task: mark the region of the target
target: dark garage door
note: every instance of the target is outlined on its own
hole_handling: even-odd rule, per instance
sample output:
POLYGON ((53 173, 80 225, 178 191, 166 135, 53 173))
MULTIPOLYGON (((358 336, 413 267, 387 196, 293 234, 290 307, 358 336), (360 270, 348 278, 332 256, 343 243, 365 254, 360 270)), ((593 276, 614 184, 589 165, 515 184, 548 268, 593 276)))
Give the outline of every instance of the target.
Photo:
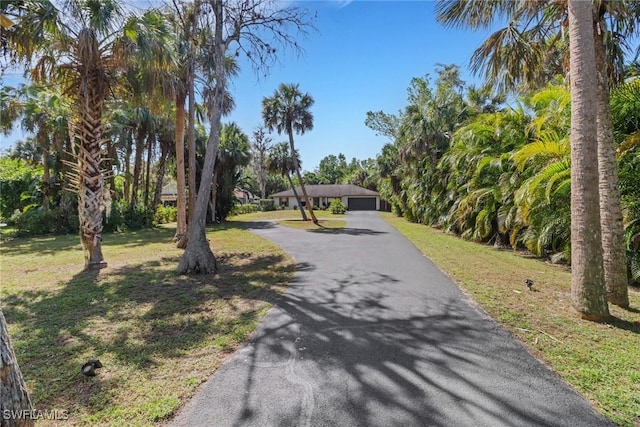
POLYGON ((370 198, 348 198, 348 209, 352 211, 363 210, 376 210, 376 197, 370 198))

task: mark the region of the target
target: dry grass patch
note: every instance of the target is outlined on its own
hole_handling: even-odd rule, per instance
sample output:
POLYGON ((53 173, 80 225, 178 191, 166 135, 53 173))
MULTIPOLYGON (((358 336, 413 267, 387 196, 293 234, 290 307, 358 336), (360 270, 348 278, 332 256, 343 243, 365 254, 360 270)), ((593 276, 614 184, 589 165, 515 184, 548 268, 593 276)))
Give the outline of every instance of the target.
POLYGON ((215 276, 177 276, 174 272, 182 252, 171 243, 174 230, 160 229, 104 236, 104 253, 109 267, 98 272, 82 272, 83 258, 77 235, 13 240, 1 244, 3 308, 20 365, 36 408, 43 410, 66 410, 69 414, 67 425, 153 425, 167 420, 250 334, 293 276, 295 266, 292 260, 277 246, 233 224, 209 229, 208 236, 219 262, 220 272, 215 276), (80 375, 80 367, 88 358, 99 358, 104 366, 96 377, 88 378, 80 375))
POLYGON ((640 426, 640 371, 636 368, 640 355, 640 293, 636 290, 631 292, 631 309, 627 311, 611 305, 612 321, 603 325, 582 320, 572 308, 570 301, 570 270, 565 267, 553 265, 509 251, 496 250, 491 247, 470 242, 425 226, 410 223, 389 213, 382 213, 383 217, 414 243, 419 249, 459 284, 461 288, 495 319, 515 335, 537 356, 592 402, 603 415, 624 426, 640 426), (523 282, 528 278, 535 280, 535 291, 529 291, 523 282))

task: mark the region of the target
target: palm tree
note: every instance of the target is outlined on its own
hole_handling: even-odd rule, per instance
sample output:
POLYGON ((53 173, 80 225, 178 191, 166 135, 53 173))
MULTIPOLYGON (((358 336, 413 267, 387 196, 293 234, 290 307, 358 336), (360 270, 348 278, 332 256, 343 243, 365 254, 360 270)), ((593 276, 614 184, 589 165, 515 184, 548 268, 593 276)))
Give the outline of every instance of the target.
POLYGON ((13 126, 20 116, 22 109, 22 103, 19 89, 9 86, 3 86, 0 90, 0 132, 7 136, 12 132, 13 126))
POLYGON ((229 206, 221 212, 217 212, 217 206, 219 203, 218 196, 222 195, 228 197, 227 204, 231 205, 231 200, 234 188, 237 181, 237 167, 248 165, 250 158, 250 149, 249 138, 239 127, 235 122, 221 125, 220 138, 220 144, 218 152, 218 158, 216 162, 211 191, 210 208, 213 222, 217 221, 219 216, 220 221, 225 218, 230 210, 231 206, 229 206))
POLYGON ((143 153, 146 145, 145 141, 152 137, 152 130, 155 126, 156 119, 148 107, 138 107, 133 110, 133 127, 135 134, 135 144, 134 167, 131 192, 130 209, 135 210, 138 204, 138 200, 143 164, 143 153))
POLYGON ((176 42, 174 46, 176 59, 172 70, 171 87, 175 104, 175 145, 177 169, 176 177, 177 185, 177 225, 174 240, 179 248, 185 248, 187 243, 187 205, 189 209, 189 215, 193 214, 195 203, 196 186, 195 181, 195 137, 192 130, 195 126, 192 105, 193 97, 195 51, 192 38, 195 32, 197 4, 192 5, 174 2, 174 11, 169 16, 176 42), (189 98, 189 125, 188 129, 189 165, 189 177, 188 181, 189 195, 187 199, 187 180, 185 164, 185 150, 186 102, 189 98))
POLYGON ((629 307, 627 267, 625 252, 625 237, 618 172, 618 166, 615 156, 612 116, 609 95, 609 68, 601 65, 608 64, 604 38, 605 34, 600 28, 606 28, 603 17, 605 8, 601 6, 599 19, 593 21, 595 38, 595 58, 597 71, 597 128, 600 207, 604 270, 608 301, 622 307, 629 307))
POLYGON ((266 159, 271 143, 271 137, 267 135, 264 128, 259 125, 253 132, 252 148, 253 154, 253 167, 258 183, 260 190, 261 199, 265 199, 266 197, 267 172, 266 163, 266 159))
MULTIPOLYGON (((473 28, 488 27, 496 17, 506 18, 509 25, 491 35, 474 53, 472 59, 472 69, 477 72, 484 69, 486 80, 502 91, 515 89, 519 86, 538 86, 552 75, 562 73, 561 63, 570 63, 559 54, 566 42, 564 29, 567 22, 567 12, 566 3, 550 1, 540 2, 496 2, 486 3, 461 0, 445 0, 438 4, 438 20, 450 25, 465 25, 473 28)), ((608 77, 619 80, 622 70, 622 49, 629 46, 624 41, 626 35, 633 34, 637 27, 637 7, 625 2, 601 2, 593 22, 598 75, 597 96, 598 101, 599 185, 601 209, 601 223, 604 252, 604 265, 609 301, 624 307, 629 305, 626 275, 622 218, 611 129, 611 114, 608 107, 609 99, 608 77), (609 20, 616 31, 609 30, 605 20, 605 14, 609 20), (605 53, 604 40, 608 41, 605 53)))
POLYGON ((188 273, 208 274, 216 272, 217 262, 206 237, 205 224, 208 205, 207 201, 211 186, 219 143, 221 119, 225 106, 224 101, 230 75, 225 65, 229 48, 234 48, 236 54, 246 53, 249 60, 256 68, 264 70, 272 63, 280 49, 275 49, 274 44, 289 47, 299 51, 300 47, 295 40, 300 34, 304 34, 309 26, 307 13, 294 7, 272 7, 271 2, 256 0, 237 2, 229 2, 221 0, 210 0, 203 18, 208 19, 207 27, 213 29, 213 36, 203 40, 203 49, 215 67, 204 71, 214 85, 212 100, 208 109, 210 128, 196 205, 189 231, 187 246, 176 271, 183 274, 188 273), (289 29, 295 29, 296 37, 289 33, 289 29))
POLYGON ((602 244, 600 225, 598 183, 597 133, 596 84, 592 76, 596 74, 596 68, 592 18, 592 3, 581 0, 568 0, 569 24, 572 114, 571 119, 571 207, 572 281, 572 305, 586 319, 599 321, 609 317, 604 279, 602 244))
MULTIPOLYGON (((271 131, 275 130, 281 135, 284 131, 288 135, 290 147, 292 153, 296 152, 293 135, 294 129, 297 134, 303 134, 307 131, 313 129, 313 116, 310 109, 314 102, 313 98, 307 93, 303 94, 300 92, 298 84, 286 84, 282 83, 271 98, 264 98, 262 104, 262 114, 266 127, 271 131)), ((318 223, 305 188, 298 161, 296 156, 293 156, 295 171, 300 184, 307 208, 314 223, 318 223)))
POLYGON ((24 88, 25 101, 23 107, 22 127, 27 131, 36 133, 35 138, 39 147, 42 151, 43 177, 42 190, 42 210, 49 210, 51 178, 50 168, 51 156, 50 156, 52 145, 54 149, 60 152, 64 149, 55 143, 60 141, 60 135, 64 135, 68 124, 67 119, 69 112, 63 95, 56 92, 54 87, 50 89, 37 85, 32 85, 24 88))
POLYGON ((150 49, 164 49, 166 42, 152 43, 152 37, 166 34, 163 21, 151 17, 155 12, 148 12, 140 18, 123 19, 123 14, 116 1, 106 0, 101 2, 83 1, 64 2, 64 10, 46 1, 25 3, 25 12, 10 43, 20 43, 21 51, 29 61, 33 52, 41 52, 31 74, 36 81, 47 81, 52 74, 67 86, 75 104, 74 113, 69 128, 76 147, 77 173, 74 182, 78 190, 81 240, 85 254, 85 267, 89 269, 106 267, 101 248, 102 214, 105 207, 104 193, 104 174, 101 148, 106 136, 104 119, 105 105, 117 70, 122 68, 133 55, 144 52, 147 59, 153 56, 147 54, 150 49), (153 30, 145 31, 150 26, 153 30))
POLYGON ((156 168, 156 185, 150 211, 155 213, 161 201, 162 188, 164 183, 167 162, 170 156, 174 154, 171 148, 175 148, 175 121, 170 119, 170 116, 166 116, 162 118, 161 117, 158 128, 158 140, 160 147, 160 155, 158 164, 156 168))
POLYGON ((495 246, 501 246, 507 234, 511 234, 512 246, 517 215, 513 195, 520 180, 511 159, 512 152, 527 142, 525 124, 528 118, 522 109, 511 109, 505 111, 481 114, 461 127, 455 132, 451 148, 442 159, 437 168, 448 170, 447 198, 454 201, 445 216, 444 223, 464 237, 476 240, 494 240, 495 246))
MULTIPOLYGON (((24 414, 29 413, 34 410, 16 358, 7 329, 6 319, 0 308, 0 356, 2 359, 2 399, 0 399, 0 410, 2 414, 24 414)), ((3 420, 3 425, 10 426, 31 427, 35 426, 35 421, 29 417, 19 418, 17 416, 3 420)))
POLYGON ((286 141, 274 145, 269 151, 266 161, 266 165, 269 172, 281 174, 282 176, 287 178, 288 181, 296 199, 297 205, 301 213, 303 221, 307 220, 306 214, 295 186, 291 178, 291 173, 296 171, 296 163, 300 165, 299 155, 296 149, 295 156, 292 156, 290 150, 289 145, 286 141))

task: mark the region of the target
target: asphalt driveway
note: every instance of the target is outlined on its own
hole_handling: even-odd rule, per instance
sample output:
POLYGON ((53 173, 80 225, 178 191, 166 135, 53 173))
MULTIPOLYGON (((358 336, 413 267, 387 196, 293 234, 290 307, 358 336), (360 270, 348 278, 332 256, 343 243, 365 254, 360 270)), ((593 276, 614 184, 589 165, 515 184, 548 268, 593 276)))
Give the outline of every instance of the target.
POLYGON ((602 426, 613 424, 597 414, 586 401, 528 353, 520 343, 482 312, 444 275, 408 241, 374 212, 351 212, 346 229, 319 233, 278 226, 257 225, 255 232, 275 242, 295 258, 299 267, 294 282, 279 302, 267 315, 249 343, 234 354, 204 385, 172 423, 176 426, 490 426, 602 426))

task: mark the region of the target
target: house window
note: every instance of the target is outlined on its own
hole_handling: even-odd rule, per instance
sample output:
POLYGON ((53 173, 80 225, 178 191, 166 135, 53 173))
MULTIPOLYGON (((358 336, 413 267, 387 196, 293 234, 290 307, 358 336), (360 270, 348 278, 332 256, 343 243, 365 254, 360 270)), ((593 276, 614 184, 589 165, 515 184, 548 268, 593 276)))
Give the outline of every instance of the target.
POLYGON ((283 206, 288 207, 288 198, 279 198, 279 205, 283 206))

